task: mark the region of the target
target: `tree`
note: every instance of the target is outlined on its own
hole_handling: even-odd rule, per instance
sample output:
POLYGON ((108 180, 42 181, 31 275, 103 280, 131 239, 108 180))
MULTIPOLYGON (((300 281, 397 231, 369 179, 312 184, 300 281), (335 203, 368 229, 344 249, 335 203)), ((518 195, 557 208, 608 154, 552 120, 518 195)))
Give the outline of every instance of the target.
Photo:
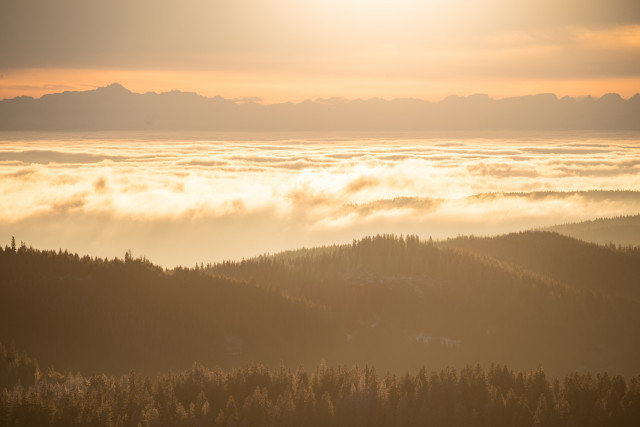
POLYGON ((328 426, 333 424, 335 413, 334 406, 332 402, 331 398, 328 392, 325 392, 322 396, 320 400, 317 405, 317 416, 319 425, 324 426, 328 426))

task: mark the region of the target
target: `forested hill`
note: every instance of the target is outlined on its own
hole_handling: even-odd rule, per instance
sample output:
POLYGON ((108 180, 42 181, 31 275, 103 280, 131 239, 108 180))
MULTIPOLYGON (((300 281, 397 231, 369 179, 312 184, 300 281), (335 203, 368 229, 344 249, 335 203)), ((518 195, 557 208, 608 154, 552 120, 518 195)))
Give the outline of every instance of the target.
POLYGON ((640 331, 632 325, 640 324, 640 301, 620 295, 584 290, 496 259, 419 240, 415 237, 376 236, 356 241, 351 245, 304 250, 193 269, 178 268, 166 271, 143 259, 106 260, 21 247, 0 249, 0 342, 13 343, 38 359, 43 366, 90 373, 157 372, 183 368, 197 361, 209 366, 237 367, 256 360, 271 366, 314 366, 324 358, 329 365, 359 363, 399 372, 427 366, 432 369, 473 364, 503 363, 518 369, 533 369, 542 364, 551 375, 563 375, 574 370, 636 375, 640 358, 640 331))
POLYGON ((612 244, 624 246, 640 246, 640 213, 639 215, 625 216, 610 218, 602 218, 576 223, 562 224, 546 228, 547 231, 553 231, 565 235, 586 241, 602 244, 612 244))
POLYGON ((584 242, 552 232, 530 231, 487 238, 469 237, 460 237, 441 244, 446 247, 454 247, 497 258, 550 277, 571 286, 576 289, 589 290, 640 300, 640 252, 603 246, 584 242))
POLYGON ((39 366, 36 360, 23 353, 19 353, 15 348, 8 348, 0 342, 0 390, 7 388, 11 388, 19 384, 25 387, 33 385, 37 379, 42 376, 39 366))
POLYGON ((281 362, 289 364, 316 364, 324 357, 330 358, 331 353, 321 350, 335 348, 336 334, 334 324, 322 311, 284 297, 278 292, 230 280, 207 276, 196 270, 178 269, 167 272, 145 260, 131 258, 108 260, 80 256, 63 252, 39 251, 22 246, 14 250, 10 248, 0 249, 0 342, 12 343, 38 359, 44 368, 52 364, 64 372, 71 370, 85 373, 123 373, 134 369, 138 372, 153 374, 171 369, 185 369, 195 361, 214 366, 238 366, 256 359, 275 366, 281 362))
POLYGON ((640 320, 640 303, 631 298, 571 286, 497 259, 422 241, 415 237, 378 236, 355 241, 351 245, 295 251, 238 262, 222 263, 209 268, 211 274, 253 281, 263 286, 276 288, 296 298, 304 298, 327 309, 345 328, 353 347, 364 350, 361 361, 381 366, 416 366, 425 360, 434 366, 497 362, 510 364, 519 368, 543 363, 545 368, 555 373, 586 369, 633 373, 637 371, 640 354, 640 332, 631 326, 640 320))

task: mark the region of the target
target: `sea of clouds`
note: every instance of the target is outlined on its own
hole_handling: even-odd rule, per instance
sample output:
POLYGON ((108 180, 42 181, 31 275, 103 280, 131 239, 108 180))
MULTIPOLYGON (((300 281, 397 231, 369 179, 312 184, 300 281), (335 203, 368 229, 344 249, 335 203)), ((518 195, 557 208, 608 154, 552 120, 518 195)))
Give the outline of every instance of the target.
POLYGON ((57 133, 0 133, 0 243, 12 237, 39 248, 64 248, 83 254, 122 257, 126 249, 166 266, 233 259, 298 247, 348 242, 363 235, 380 233, 417 234, 424 238, 442 238, 464 234, 486 235, 608 216, 638 214, 640 208, 640 134, 570 134, 490 135, 480 138, 468 135, 207 134, 202 135, 110 133, 88 135, 57 133))

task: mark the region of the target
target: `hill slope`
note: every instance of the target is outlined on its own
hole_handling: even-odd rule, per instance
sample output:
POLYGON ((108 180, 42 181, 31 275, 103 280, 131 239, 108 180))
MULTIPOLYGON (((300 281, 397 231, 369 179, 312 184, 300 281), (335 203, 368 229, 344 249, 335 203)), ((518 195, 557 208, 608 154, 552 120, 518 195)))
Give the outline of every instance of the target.
POLYGON ((254 360, 270 365, 313 366, 323 358, 329 363, 368 364, 398 372, 428 366, 433 369, 470 364, 506 363, 518 369, 532 369, 543 363, 547 372, 560 375, 575 370, 607 371, 627 375, 636 374, 640 357, 640 333, 633 326, 640 322, 640 302, 624 295, 577 288, 491 257, 444 247, 412 237, 377 236, 356 241, 351 245, 301 250, 236 262, 227 262, 204 269, 165 271, 142 259, 104 260, 52 252, 6 248, 0 252, 0 340, 26 350, 46 366, 53 363, 59 370, 80 369, 83 373, 136 371, 150 373, 183 367, 197 361, 213 366, 236 367, 254 360))
POLYGON ((627 246, 640 246, 640 214, 638 215, 617 217, 613 218, 602 218, 576 223, 563 224, 545 228, 545 230, 555 232, 585 241, 603 244, 614 243, 612 244, 627 246))
POLYGON ((600 369, 631 373, 637 369, 636 357, 640 356, 640 333, 629 327, 640 319, 640 304, 632 298, 573 287, 496 259, 421 241, 414 237, 379 236, 356 241, 353 245, 297 251, 235 263, 224 263, 211 267, 210 272, 277 288, 298 298, 307 298, 315 304, 324 306, 346 329, 352 344, 363 352, 361 361, 382 366, 414 366, 420 361, 438 366, 471 363, 506 363, 522 368, 535 367, 539 362, 553 372, 565 372, 577 369, 600 369))
POLYGON ((555 233, 538 231, 519 232, 490 238, 462 237, 443 242, 444 247, 454 247, 499 259, 547 276, 578 289, 595 291, 640 300, 640 255, 581 241, 555 233))
POLYGON ((22 247, 15 252, 8 248, 0 251, 0 341, 14 344, 35 357, 46 367, 52 364, 63 372, 69 369, 80 370, 84 373, 123 373, 132 369, 144 373, 155 373, 169 369, 184 369, 196 361, 222 367, 238 366, 256 359, 269 364, 288 363, 316 363, 331 354, 320 349, 334 349, 337 335, 333 330, 333 322, 321 311, 284 297, 280 293, 229 280, 204 276, 198 271, 179 269, 167 272, 143 260, 132 259, 107 261, 58 252, 38 251, 22 247))

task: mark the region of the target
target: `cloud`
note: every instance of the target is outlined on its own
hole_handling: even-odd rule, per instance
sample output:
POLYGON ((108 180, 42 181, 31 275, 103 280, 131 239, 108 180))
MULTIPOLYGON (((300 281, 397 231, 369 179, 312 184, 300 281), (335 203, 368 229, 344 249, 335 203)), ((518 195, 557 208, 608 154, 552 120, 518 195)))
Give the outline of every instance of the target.
POLYGON ((497 163, 482 163, 467 166, 467 170, 473 175, 487 175, 495 177, 536 177, 540 174, 536 170, 529 168, 521 168, 514 165, 497 163))
POLYGON ((108 190, 107 182, 105 178, 101 177, 96 180, 93 184, 95 191, 100 192, 104 192, 108 190))
POLYGON ((611 151, 611 147, 596 147, 592 148, 582 147, 525 147, 520 150, 525 153, 540 154, 589 154, 606 153, 611 151))
POLYGON ((201 166, 205 167, 222 166, 227 165, 230 163, 226 161, 214 160, 189 160, 187 161, 182 161, 178 162, 182 165, 189 166, 201 166))
POLYGON ((41 211, 44 206, 52 206, 67 193, 90 192, 83 210, 117 210, 119 215, 142 215, 151 216, 174 215, 202 207, 212 212, 240 196, 247 210, 257 210, 275 207, 276 211, 283 212, 295 205, 312 207, 316 209, 353 204, 363 206, 373 201, 405 197, 451 198, 490 191, 531 191, 552 189, 635 188, 639 180, 637 171, 640 153, 634 141, 617 138, 612 143, 599 140, 581 141, 571 138, 547 141, 543 148, 526 140, 462 139, 457 142, 440 140, 408 139, 403 140, 369 139, 365 145, 357 140, 338 141, 321 136, 310 140, 280 140, 267 143, 237 140, 200 141, 196 144, 175 144, 170 141, 146 139, 144 145, 95 140, 71 140, 62 145, 54 141, 8 141, 0 155, 5 162, 0 171, 7 179, 0 184, 10 205, 20 206, 21 216, 41 211), (38 204, 24 200, 24 194, 38 194, 38 204), (57 144, 56 150, 35 150, 30 147, 57 144), (24 163, 41 166, 24 169, 24 163))
POLYGON ((264 253, 300 247, 350 242, 354 238, 379 233, 417 234, 423 237, 445 238, 463 234, 485 235, 550 225, 576 219, 609 216, 640 209, 640 192, 590 192, 550 192, 530 194, 493 194, 461 199, 439 200, 415 198, 400 198, 376 201, 366 204, 334 207, 330 214, 315 215, 308 208, 331 206, 332 200, 298 194, 298 211, 284 215, 272 209, 251 210, 240 200, 229 202, 225 212, 220 210, 192 209, 177 216, 165 216, 153 218, 132 216, 119 217, 110 212, 84 212, 82 194, 55 205, 54 209, 11 223, 0 221, 0 234, 8 241, 11 235, 41 248, 64 248, 100 256, 121 256, 128 248, 166 266, 243 258, 264 253))
POLYGON ((365 189, 370 187, 374 187, 380 184, 380 182, 378 178, 367 176, 362 176, 350 182, 345 188, 345 192, 350 194, 359 192, 360 190, 365 189))
POLYGON ((412 197, 400 197, 392 199, 384 199, 360 205, 356 204, 343 206, 340 210, 336 211, 334 218, 348 216, 355 213, 360 219, 365 219, 382 215, 404 217, 424 217, 427 213, 432 213, 445 201, 441 199, 436 199, 412 197))
POLYGON ((359 236, 386 232, 445 237, 464 233, 487 234, 608 216, 635 214, 640 211, 640 193, 633 191, 587 191, 592 190, 640 189, 640 145, 635 137, 616 135, 612 137, 547 136, 543 150, 536 138, 458 138, 411 136, 401 139, 362 137, 338 139, 324 135, 295 139, 278 135, 256 141, 249 135, 196 137, 188 136, 155 138, 151 136, 110 138, 100 135, 88 138, 23 134, 12 137, 3 134, 0 170, 0 193, 3 205, 0 215, 0 232, 42 247, 66 247, 99 255, 120 255, 129 248, 167 265, 177 262, 249 256, 264 251, 348 241, 359 236), (190 246, 177 252, 167 248, 190 246))
POLYGON ((52 204, 50 208, 50 214, 56 215, 59 214, 68 214, 74 212, 80 211, 84 207, 85 203, 85 195, 82 194, 73 195, 66 200, 52 204))
POLYGON ((0 175, 8 179, 12 178, 20 180, 30 180, 35 179, 39 169, 32 167, 22 167, 15 170, 11 172, 6 172, 0 175))
POLYGON ((117 160, 121 158, 120 156, 102 156, 94 154, 84 153, 78 153, 62 152, 46 150, 29 150, 25 151, 0 151, 0 161, 18 160, 24 163, 39 163, 43 164, 52 163, 97 163, 107 159, 112 160, 117 160))

